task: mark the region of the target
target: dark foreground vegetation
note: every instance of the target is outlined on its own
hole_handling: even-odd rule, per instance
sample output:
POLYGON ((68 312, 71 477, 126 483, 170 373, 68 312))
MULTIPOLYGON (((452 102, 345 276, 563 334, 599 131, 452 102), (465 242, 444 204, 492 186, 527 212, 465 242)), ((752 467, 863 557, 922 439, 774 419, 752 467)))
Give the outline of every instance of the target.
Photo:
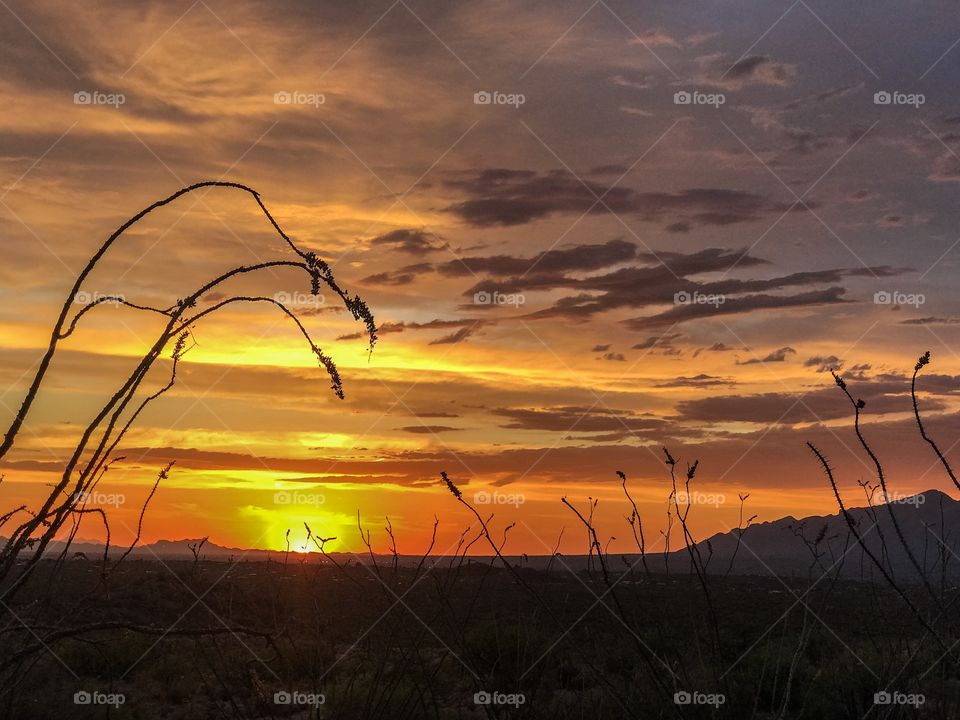
POLYGON ((36 720, 52 718, 632 718, 685 717, 773 718, 956 717, 960 714, 960 680, 957 668, 932 641, 918 647, 916 625, 893 592, 877 585, 827 577, 812 581, 756 577, 714 578, 710 584, 710 607, 696 580, 688 574, 623 576, 611 593, 599 577, 555 567, 549 572, 518 568, 515 575, 492 562, 445 558, 414 568, 304 561, 292 556, 287 563, 128 561, 103 585, 96 561, 73 560, 57 571, 46 561, 37 572, 41 592, 21 596, 21 604, 43 603, 55 626, 88 629, 81 634, 42 629, 45 647, 18 657, 13 650, 41 643, 23 627, 8 627, 2 638, 3 717, 36 720), (114 694, 122 705, 76 704, 74 695, 85 691, 102 704, 114 694), (922 705, 875 704, 877 692, 905 702, 923 697, 922 705), (483 692, 503 702, 483 705, 483 692), (288 696, 305 704, 284 704, 288 696))

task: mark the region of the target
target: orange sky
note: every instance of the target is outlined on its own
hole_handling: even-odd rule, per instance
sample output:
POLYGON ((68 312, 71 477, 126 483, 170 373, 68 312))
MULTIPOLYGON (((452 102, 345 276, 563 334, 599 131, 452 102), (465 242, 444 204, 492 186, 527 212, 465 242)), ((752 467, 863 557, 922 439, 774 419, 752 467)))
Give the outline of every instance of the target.
MULTIPOLYGON (((128 538, 159 468, 177 460, 146 515, 144 540, 204 536, 221 545, 279 548, 307 522, 339 550, 358 550, 357 510, 382 551, 388 515, 403 552, 422 551, 439 516, 438 552, 452 547, 469 518, 437 480, 443 469, 493 518, 497 534, 510 522, 509 552, 549 553, 564 526, 564 552, 583 551, 583 536, 561 497, 583 506, 596 497, 601 539, 617 551, 632 549, 617 470, 626 471, 655 545, 662 530, 669 484, 659 447, 700 463, 693 526, 702 534, 736 526, 741 492, 759 521, 833 511, 829 488, 804 443, 811 439, 832 459, 851 499, 871 469, 850 428, 849 406, 825 371, 839 367, 867 403, 866 435, 883 453, 894 490, 950 489, 912 426, 908 374, 921 351, 935 353, 920 387, 932 430, 950 450, 958 431, 956 245, 957 116, 951 88, 960 51, 934 63, 952 42, 945 6, 904 17, 898 58, 859 43, 861 18, 837 8, 828 20, 844 44, 801 10, 751 47, 776 16, 680 14, 668 3, 582 7, 575 3, 394 4, 290 3, 108 3, 94 12, 66 2, 39 4, 11 3, 3 24, 0 133, 0 420, 13 417, 75 275, 110 232, 142 207, 194 181, 224 179, 253 185, 289 236, 330 263, 340 284, 366 299, 382 329, 373 354, 333 294, 313 299, 300 276, 283 269, 232 282, 226 292, 280 297, 297 311, 344 376, 342 402, 294 327, 274 308, 228 308, 194 328, 177 386, 147 411, 125 440, 124 456, 100 485, 117 540, 128 538), (874 94, 887 88, 926 93, 923 107, 875 105, 874 94), (674 104, 674 93, 697 90, 725 96, 721 107, 674 104), (524 96, 522 104, 476 104, 478 91, 524 96)), ((82 302, 108 293, 164 308, 228 267, 292 256, 247 195, 217 188, 190 194, 127 232, 86 283, 82 302)), ((2 508, 36 504, 76 443, 80 430, 153 341, 159 322, 127 308, 103 306, 64 344, 13 451, 0 463, 2 508)), ((99 538, 100 529, 87 520, 80 537, 99 538)), ((166 364, 150 377, 151 389, 165 382, 166 364)))

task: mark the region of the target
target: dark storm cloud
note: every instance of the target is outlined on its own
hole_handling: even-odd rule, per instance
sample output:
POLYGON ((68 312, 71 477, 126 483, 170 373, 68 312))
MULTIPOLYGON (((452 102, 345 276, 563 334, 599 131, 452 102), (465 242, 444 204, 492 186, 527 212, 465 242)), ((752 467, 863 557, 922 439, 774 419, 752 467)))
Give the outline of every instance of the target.
POLYGON ((474 322, 469 326, 463 327, 452 333, 432 341, 428 344, 433 345, 455 344, 463 342, 475 333, 482 324, 478 322, 474 322))
MULTIPOLYGON (((435 319, 427 322, 385 322, 378 326, 377 331, 378 335, 404 332, 408 330, 427 330, 457 328, 468 330, 485 322, 480 320, 465 318, 466 319, 448 320, 435 319)), ((363 331, 339 336, 336 340, 351 340, 367 336, 363 331)), ((439 344, 438 340, 431 344, 439 344)))
POLYGON ((734 349, 721 342, 717 342, 710 346, 698 348, 693 354, 694 358, 698 357, 702 352, 724 352, 733 350, 734 349))
POLYGON ((492 410, 493 414, 510 420, 500 427, 516 429, 567 432, 639 432, 664 429, 668 423, 659 418, 637 414, 626 410, 612 410, 601 407, 575 406, 562 406, 558 407, 529 409, 519 408, 503 408, 492 410))
POLYGON ((672 192, 642 192, 619 186, 609 186, 589 180, 582 180, 566 170, 556 170, 543 173, 493 168, 462 179, 445 181, 448 188, 463 193, 465 198, 450 205, 446 209, 474 227, 512 226, 528 223, 555 214, 612 212, 635 216, 644 221, 658 222, 666 219, 673 225, 682 220, 692 224, 720 226, 757 220, 765 216, 782 213, 790 209, 791 205, 773 201, 759 194, 733 189, 704 187, 690 188, 672 192))
POLYGON ((842 360, 833 354, 829 356, 813 356, 804 361, 804 367, 817 367, 816 372, 820 373, 832 370, 838 370, 842 365, 842 360))
POLYGON ((728 385, 734 385, 736 382, 729 378, 725 379, 720 377, 706 374, 697 374, 699 375, 689 377, 681 376, 673 380, 662 383, 656 384, 655 387, 662 388, 689 387, 704 387, 728 385))
POLYGON ((531 317, 554 317, 585 318, 600 312, 623 308, 641 309, 653 306, 676 303, 676 297, 722 296, 717 303, 682 302, 659 314, 626 321, 627 326, 636 329, 714 315, 747 313, 757 309, 788 307, 843 302, 844 287, 834 285, 850 277, 891 277, 904 273, 908 269, 885 266, 866 268, 807 271, 760 280, 723 279, 712 281, 693 280, 690 276, 704 273, 725 271, 736 265, 738 269, 765 264, 764 260, 749 255, 742 251, 710 248, 692 253, 638 254, 637 260, 651 265, 621 268, 609 273, 581 278, 563 274, 536 274, 476 285, 467 290, 464 296, 494 286, 502 292, 517 292, 541 289, 567 289, 578 293, 558 299, 551 307, 532 313, 531 317), (829 288, 790 295, 773 295, 762 292, 826 284, 835 284, 829 288))
POLYGON ((631 330, 640 330, 692 320, 726 315, 745 314, 760 310, 809 307, 827 304, 850 302, 842 297, 846 290, 841 287, 833 287, 822 290, 818 290, 788 295, 755 294, 737 298, 726 298, 722 304, 681 304, 655 315, 633 318, 623 322, 631 330))
POLYGON ((417 280, 418 276, 433 270, 433 265, 429 263, 418 263, 403 267, 395 271, 387 271, 371 275, 363 278, 361 282, 373 285, 400 286, 411 284, 417 280))
POLYGON ((748 55, 731 66, 725 75, 733 80, 764 79, 773 79, 780 84, 785 83, 790 79, 791 74, 784 65, 777 63, 767 56, 755 55, 748 55))
POLYGON ((673 341, 681 337, 681 333, 674 333, 670 334, 648 336, 645 340, 632 346, 632 349, 645 350, 649 350, 655 348, 673 348, 673 341))
MULTIPOLYGON (((729 395, 678 402, 677 410, 682 420, 713 423, 742 422, 768 424, 775 423, 789 425, 817 422, 849 417, 852 409, 848 400, 832 385, 806 394, 768 393, 754 395, 729 395)), ((912 404, 908 391, 909 383, 898 383, 897 390, 902 394, 877 394, 878 389, 868 383, 863 386, 863 396, 866 402, 866 412, 873 414, 898 413, 912 411, 912 404)), ((925 410, 936 411, 944 409, 945 404, 938 400, 928 400, 925 404, 925 410)))
POLYGON ((795 355, 797 351, 793 348, 788 346, 773 351, 762 358, 755 357, 744 361, 738 361, 737 364, 742 365, 777 362, 785 362, 788 356, 795 355))
POLYGON ((409 254, 421 256, 431 253, 442 248, 442 242, 437 235, 419 229, 398 229, 375 237, 370 240, 371 245, 375 247, 389 247, 409 254))
POLYGON ((463 429, 449 426, 437 425, 416 425, 398 428, 401 431, 416 434, 437 434, 447 432, 458 431, 463 429))
POLYGON ((437 266, 438 272, 447 276, 458 277, 473 274, 484 274, 500 277, 515 275, 523 275, 530 271, 540 275, 573 271, 585 271, 596 270, 629 261, 637 257, 637 249, 634 244, 620 239, 614 239, 605 243, 578 245, 568 248, 547 250, 529 257, 506 255, 464 257, 437 266))
MULTIPOLYGON (((858 387, 862 392, 872 392, 895 393, 909 390, 912 376, 905 373, 894 372, 896 373, 879 373, 858 387)), ((919 377, 917 383, 918 392, 926 392, 941 395, 955 395, 960 393, 960 376, 930 373, 919 377)))

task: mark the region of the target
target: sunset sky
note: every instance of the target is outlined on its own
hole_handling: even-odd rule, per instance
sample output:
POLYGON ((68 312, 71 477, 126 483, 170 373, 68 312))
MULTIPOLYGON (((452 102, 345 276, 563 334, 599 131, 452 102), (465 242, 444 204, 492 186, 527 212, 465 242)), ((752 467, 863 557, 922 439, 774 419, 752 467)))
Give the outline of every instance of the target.
MULTIPOLYGON (((438 515, 437 552, 449 551, 470 518, 437 480, 445 469, 473 503, 484 492, 502 502, 478 507, 499 534, 512 521, 507 551, 548 554, 565 525, 564 552, 584 551, 583 535, 561 496, 584 508, 595 497, 601 537, 615 551, 632 549, 617 470, 626 472, 655 546, 664 521, 669 480, 660 448, 701 465, 694 488, 705 495, 690 516, 700 534, 736 527, 741 493, 758 521, 836 511, 827 483, 804 442, 813 441, 833 462, 851 501, 872 470, 851 429, 850 407, 827 371, 841 368, 855 396, 866 400, 865 434, 881 453, 894 490, 953 489, 913 426, 908 382, 917 356, 929 348, 934 360, 919 382, 931 432, 960 463, 960 299, 958 295, 960 154, 960 22, 953 2, 871 4, 876 13, 816 0, 772 3, 582 2, 123 2, 8 2, 0 2, 0 248, 0 410, 5 426, 19 406, 74 277, 111 231, 148 204, 198 180, 231 180, 253 186, 290 237, 328 262, 341 285, 366 299, 380 326, 380 341, 369 355, 362 329, 332 296, 313 299, 301 275, 278 270, 232 284, 229 292, 285 297, 342 370, 346 398, 338 401, 303 339, 275 307, 227 309, 196 326, 177 386, 140 419, 99 490, 124 496, 111 513, 116 539, 128 539, 158 469, 176 459, 144 520, 145 541, 206 536, 221 546, 283 548, 286 528, 302 540, 304 520, 340 550, 358 550, 357 510, 381 551, 389 515, 402 552, 424 550, 438 515)), ((293 255, 244 193, 216 188, 184 197, 127 232, 84 287, 87 298, 118 293, 133 302, 166 307, 229 267, 293 255)), ((75 445, 80 431, 153 342, 159 323, 128 308, 97 307, 62 348, 16 447, 2 462, 1 510, 37 502, 75 445)), ((90 519, 79 536, 96 540, 102 530, 90 519)), ((165 382, 166 365, 151 378, 151 391, 165 382)))

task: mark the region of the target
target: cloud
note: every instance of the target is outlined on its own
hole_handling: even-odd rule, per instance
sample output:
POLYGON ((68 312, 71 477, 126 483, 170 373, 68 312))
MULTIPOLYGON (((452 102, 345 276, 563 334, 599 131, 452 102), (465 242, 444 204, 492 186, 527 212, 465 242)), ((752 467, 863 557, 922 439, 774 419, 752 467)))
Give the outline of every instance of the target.
POLYGON ((960 324, 960 317, 954 316, 927 316, 920 318, 914 318, 900 321, 899 324, 906 325, 949 325, 960 324))
POLYGON ((632 349, 643 350, 651 350, 655 348, 673 348, 673 341, 681 337, 681 333, 674 333, 670 334, 648 336, 645 340, 632 346, 632 349))
POLYGON ((768 215, 779 215, 791 209, 792 205, 772 201, 758 194, 729 188, 695 187, 669 192, 642 192, 619 185, 611 186, 580 178, 565 170, 557 170, 541 173, 532 171, 499 168, 485 170, 445 182, 448 188, 462 193, 466 197, 449 205, 446 209, 473 227, 505 227, 526 224, 555 214, 614 213, 631 215, 648 222, 668 221, 675 224, 681 217, 693 225, 722 226, 754 221, 768 215))
MULTIPOLYGON (((714 423, 746 422, 762 424, 779 424, 792 425, 804 423, 815 423, 849 417, 851 413, 850 403, 836 388, 831 386, 801 394, 781 392, 749 395, 730 395, 682 401, 676 405, 679 417, 686 421, 714 423)), ((908 392, 909 382, 881 388, 869 384, 860 389, 866 402, 866 410, 872 414, 882 414, 908 412, 912 410, 912 403, 908 392), (890 393, 880 393, 880 389, 895 390, 890 393)), ((946 405, 938 400, 929 400, 926 406, 928 411, 942 410, 946 405)), ((860 396, 854 388, 855 398, 860 396)))
POLYGON ((614 410, 601 407, 577 406, 560 406, 547 408, 500 408, 493 411, 495 415, 506 418, 510 421, 500 427, 514 429, 571 432, 646 432, 654 430, 663 430, 668 424, 663 419, 648 415, 643 415, 627 410, 614 410))
POLYGON ((685 39, 686 44, 695 47, 700 45, 718 36, 720 33, 709 31, 702 32, 699 32, 688 35, 685 39))
POLYGON ((933 171, 928 175, 928 179, 935 182, 956 182, 960 181, 960 160, 951 152, 946 152, 935 159, 933 171))
POLYGON ((415 229, 399 229, 377 236, 369 240, 372 247, 389 247, 409 254, 421 256, 437 251, 443 247, 438 236, 427 231, 415 229))
POLYGON ((416 434, 437 434, 446 432, 459 431, 463 429, 449 426, 437 425, 415 425, 411 426, 397 428, 401 431, 416 434))
POLYGON ((756 357, 743 361, 737 361, 737 365, 746 365, 762 363, 781 362, 785 362, 788 356, 798 353, 794 348, 787 346, 773 351, 761 359, 756 357))
POLYGON ((846 290, 841 287, 832 287, 826 289, 788 295, 755 294, 737 298, 726 298, 722 304, 716 305, 703 303, 678 305, 666 311, 650 316, 633 318, 623 322, 631 330, 639 330, 698 319, 736 314, 745 314, 760 310, 807 307, 846 302, 842 297, 846 290))
POLYGON ((636 331, 711 316, 748 313, 755 310, 797 307, 846 302, 842 295, 847 291, 841 286, 784 295, 764 292, 835 283, 851 277, 890 277, 907 272, 907 268, 880 266, 870 268, 838 269, 799 272, 765 279, 747 280, 732 278, 704 281, 691 277, 705 273, 729 271, 732 266, 745 270, 768 262, 742 251, 708 248, 689 254, 671 252, 638 254, 636 260, 647 265, 634 265, 614 270, 605 274, 579 277, 563 273, 536 274, 493 281, 482 281, 463 292, 467 296, 479 291, 514 293, 536 290, 566 289, 574 293, 557 299, 552 306, 535 311, 524 317, 538 318, 559 317, 583 319, 602 312, 617 309, 643 309, 673 305, 669 309, 650 315, 624 320, 625 326, 636 331), (677 303, 676 298, 682 295, 688 297, 713 295, 722 297, 717 303, 677 303))
POLYGON ((645 30, 635 38, 631 38, 630 42, 648 47, 668 47, 681 48, 681 43, 667 33, 661 28, 645 30))
POLYGON ((728 378, 723 378, 706 374, 697 374, 699 375, 689 377, 681 376, 673 380, 661 383, 655 384, 654 387, 663 388, 688 387, 705 387, 727 385, 732 385, 736 382, 728 378))
POLYGON ((721 342, 717 342, 710 346, 698 348, 693 354, 694 358, 698 357, 702 352, 724 352, 733 350, 734 349, 721 342))
POLYGON ((611 346, 610 344, 605 344, 601 345, 596 345, 592 348, 592 352, 604 352, 609 350, 611 346))
POLYGON ((547 250, 528 257, 507 255, 483 256, 470 256, 448 262, 435 268, 440 274, 453 277, 484 274, 500 277, 512 275, 524 275, 530 272, 538 274, 596 270, 630 261, 637 257, 637 249, 634 244, 621 239, 614 239, 605 243, 577 245, 568 248, 547 250))
POLYGON ((842 365, 842 360, 833 354, 828 356, 813 356, 804 361, 804 367, 817 367, 816 372, 821 373, 833 370, 839 370, 842 365))
POLYGON ((430 263, 420 263, 405 266, 396 271, 386 271, 365 277, 360 282, 370 285, 375 285, 398 286, 411 284, 417 280, 418 276, 432 271, 434 266, 430 263))
POLYGON ((703 69, 698 79, 701 83, 712 85, 727 89, 736 90, 752 85, 785 86, 790 85, 796 76, 796 66, 778 62, 766 55, 748 55, 730 65, 721 55, 708 55, 696 59, 703 69))
POLYGON ((625 357, 622 353, 616 352, 606 352, 602 357, 603 360, 610 361, 617 361, 621 362, 625 361, 625 357))
MULTIPOLYGON (((489 321, 468 318, 448 320, 437 319, 426 322, 385 322, 379 325, 377 331, 379 335, 404 332, 408 330, 428 330, 454 328, 461 328, 466 330, 489 321)), ((352 340, 367 336, 362 332, 339 335, 336 340, 352 340)), ((430 344, 439 344, 438 340, 430 344)))
POLYGON ((432 345, 457 344, 465 341, 476 332, 480 328, 481 324, 476 321, 469 326, 463 327, 450 334, 434 340, 428 344, 432 345))

